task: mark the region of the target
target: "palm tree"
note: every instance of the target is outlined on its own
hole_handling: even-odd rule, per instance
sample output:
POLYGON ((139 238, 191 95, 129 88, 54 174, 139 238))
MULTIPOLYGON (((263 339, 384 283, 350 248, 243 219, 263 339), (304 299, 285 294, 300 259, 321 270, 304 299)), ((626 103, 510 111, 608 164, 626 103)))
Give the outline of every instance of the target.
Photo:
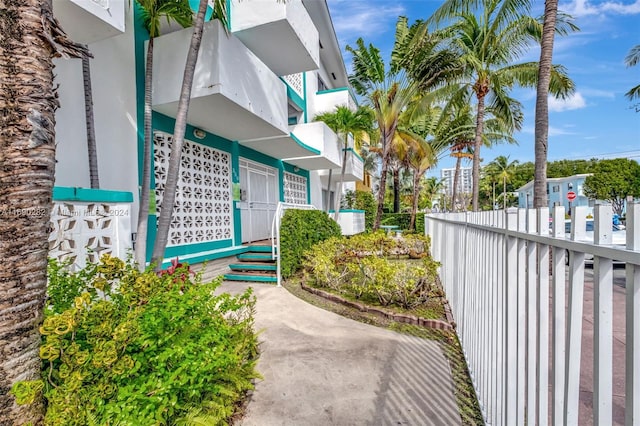
POLYGON ((145 268, 146 262, 146 245, 147 239, 150 196, 152 152, 151 142, 152 138, 152 91, 154 39, 160 35, 161 20, 174 21, 185 27, 192 25, 193 13, 187 0, 136 0, 142 9, 143 24, 149 35, 147 50, 145 76, 144 121, 144 133, 142 178, 140 194, 140 206, 138 214, 137 237, 135 251, 135 260, 141 270, 145 268))
MULTIPOLYGON (((625 59, 625 63, 627 67, 631 67, 637 65, 640 61, 640 44, 633 47, 629 52, 625 59)), ((640 84, 628 90, 628 92, 624 95, 631 101, 635 99, 640 99, 640 84)), ((636 111, 640 111, 636 106, 636 111)))
POLYGON ((473 159, 473 149, 472 151, 473 140, 466 140, 464 139, 459 141, 450 147, 451 154, 450 155, 456 159, 451 199, 451 211, 455 211, 457 193, 459 178, 462 161, 464 159, 473 159))
POLYGON ((356 42, 356 47, 347 46, 346 50, 353 54, 353 74, 349 75, 349 80, 356 93, 366 97, 374 112, 380 138, 381 162, 381 172, 377 199, 378 207, 373 229, 378 229, 382 215, 385 195, 387 174, 392 151, 392 144, 398 124, 399 115, 419 93, 445 83, 450 77, 447 65, 452 60, 452 56, 441 54, 444 50, 440 48, 441 39, 435 35, 429 35, 424 31, 418 31, 422 26, 418 24, 407 27, 406 18, 400 17, 396 27, 396 36, 389 67, 386 67, 379 50, 371 44, 367 47, 361 37, 356 42), (432 66, 421 68, 417 66, 418 58, 420 62, 432 66))
MULTIPOLYGON (((373 113, 370 108, 364 107, 360 107, 354 112, 346 106, 339 105, 333 112, 326 112, 315 117, 313 121, 322 121, 337 134, 344 143, 341 173, 334 202, 335 220, 338 220, 342 190, 342 184, 344 180, 348 150, 348 138, 351 134, 354 139, 355 149, 359 148, 363 142, 367 142, 373 127, 373 113)), ((331 178, 330 173, 327 191, 330 192, 331 178)))
MULTIPOLYGON (((564 33, 567 29, 557 29, 558 13, 558 0, 545 0, 545 6, 541 43, 541 49, 538 73, 535 118, 535 161, 534 184, 534 208, 547 207, 547 184, 546 179, 547 171, 548 135, 549 120, 548 111, 548 96, 550 87, 552 71, 552 57, 555 32, 564 33)), ((562 13, 560 22, 567 25, 567 28, 574 31, 578 29, 571 22, 571 18, 562 13)))
MULTIPOLYGON (((187 117, 196 64, 202 38, 205 16, 208 6, 208 0, 200 0, 198 10, 194 22, 194 29, 189 47, 178 105, 173 135, 173 140, 167 173, 167 179, 165 184, 162 204, 158 221, 158 228, 151 259, 151 263, 156 265, 156 270, 160 270, 162 263, 168 239, 168 235, 172 219, 178 181, 182 150, 187 122, 187 117)), ((223 23, 223 28, 227 29, 227 19, 226 0, 214 0, 212 19, 218 19, 223 23)))
POLYGON ((54 87, 53 57, 59 56, 80 58, 88 53, 85 47, 70 41, 53 16, 51 0, 2 1, 0 17, 0 81, 2 85, 0 92, 0 204, 0 257, 4 265, 0 269, 0 358, 0 418, 3 424, 41 424, 43 412, 42 402, 18 406, 9 390, 16 381, 37 379, 41 376, 39 355, 40 335, 38 331, 45 299, 50 212, 55 170, 55 111, 60 104, 54 87))
MULTIPOLYGON (((530 42, 538 40, 540 33, 540 26, 537 20, 527 15, 529 8, 529 1, 487 0, 448 0, 431 16, 430 21, 437 23, 447 19, 455 20, 448 29, 452 45, 458 50, 461 60, 465 65, 465 82, 461 90, 467 90, 473 93, 476 99, 476 123, 472 177, 473 187, 472 207, 474 211, 478 210, 480 155, 485 118, 488 109, 512 130, 518 130, 521 125, 522 114, 520 104, 508 95, 509 91, 516 83, 524 87, 533 87, 537 82, 538 64, 534 62, 516 64, 515 62, 524 52, 530 42), (471 10, 474 6, 478 6, 478 15, 474 14, 471 10)), ((564 98, 573 92, 574 86, 562 66, 551 66, 550 93, 564 98)))
MULTIPOLYGON (((510 182, 512 178, 516 173, 519 162, 516 160, 509 162, 509 157, 501 156, 497 156, 492 162, 488 164, 487 168, 491 169, 495 172, 494 174, 497 179, 502 181, 503 185, 503 190, 502 194, 503 202, 503 207, 506 211, 507 198, 506 191, 506 185, 510 182)), ((494 204, 495 206, 495 199, 494 204)))

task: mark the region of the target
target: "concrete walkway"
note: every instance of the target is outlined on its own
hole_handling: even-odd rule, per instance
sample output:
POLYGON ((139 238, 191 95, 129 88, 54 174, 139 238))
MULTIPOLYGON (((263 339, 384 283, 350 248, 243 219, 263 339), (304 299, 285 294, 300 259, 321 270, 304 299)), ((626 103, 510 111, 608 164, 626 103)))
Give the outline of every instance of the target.
MULTIPOLYGON (((257 367, 265 380, 258 381, 241 426, 293 425, 297 426, 356 425, 460 425, 449 366, 437 343, 397 333, 351 320, 313 306, 297 298, 284 289, 266 285, 252 285, 257 298, 256 329, 262 331, 259 338, 261 355, 257 367)), ((243 291, 250 284, 225 282, 220 290, 235 293, 243 291)))

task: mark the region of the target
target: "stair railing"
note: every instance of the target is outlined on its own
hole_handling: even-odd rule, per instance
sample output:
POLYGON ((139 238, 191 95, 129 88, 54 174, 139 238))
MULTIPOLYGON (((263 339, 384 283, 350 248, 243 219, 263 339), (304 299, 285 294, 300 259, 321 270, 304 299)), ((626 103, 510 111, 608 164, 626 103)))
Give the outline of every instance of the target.
POLYGON ((276 209, 272 223, 271 237, 272 253, 272 258, 276 261, 277 279, 277 286, 281 288, 281 280, 280 237, 280 232, 281 220, 284 214, 284 211, 289 209, 308 210, 318 210, 315 206, 308 204, 297 204, 293 203, 279 202, 276 209))

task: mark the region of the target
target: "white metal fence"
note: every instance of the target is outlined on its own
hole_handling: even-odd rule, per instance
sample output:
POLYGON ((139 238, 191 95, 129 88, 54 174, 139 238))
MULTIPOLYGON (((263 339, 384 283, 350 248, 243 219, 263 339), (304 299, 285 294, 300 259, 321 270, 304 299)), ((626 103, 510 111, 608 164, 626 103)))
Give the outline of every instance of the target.
POLYGON ((571 236, 565 236, 564 207, 554 207, 551 222, 547 209, 438 214, 426 215, 426 233, 432 237, 432 254, 441 264, 440 275, 456 321, 458 333, 486 421, 492 425, 578 425, 585 414, 583 406, 579 414, 581 384, 593 390, 593 409, 586 414, 597 425, 617 423, 640 426, 640 204, 629 203, 627 208, 626 247, 612 246, 611 206, 597 205, 594 212, 594 242, 581 241, 587 212, 579 209, 573 211, 571 236), (590 289, 590 269, 585 282, 585 262, 593 256, 593 350, 586 334, 583 339, 583 320, 590 324, 590 318, 584 318, 585 283, 590 289), (615 327, 616 337, 622 332, 623 351, 614 357, 613 345, 614 329, 614 311, 623 315, 622 325, 615 327), (613 306, 614 272, 623 283, 623 304, 613 306), (589 380, 589 368, 581 368, 581 360, 592 359, 593 379, 589 380), (613 381, 613 372, 622 370, 623 385, 613 381), (623 390, 616 395, 618 403, 614 409, 613 387, 623 390), (614 267, 614 263, 626 263, 624 271, 614 267))

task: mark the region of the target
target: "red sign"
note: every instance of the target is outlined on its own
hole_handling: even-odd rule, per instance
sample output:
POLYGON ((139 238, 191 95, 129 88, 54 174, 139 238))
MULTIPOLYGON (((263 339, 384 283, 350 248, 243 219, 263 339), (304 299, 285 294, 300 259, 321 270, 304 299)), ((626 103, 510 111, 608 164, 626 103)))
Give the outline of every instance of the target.
POLYGON ((569 191, 567 194, 567 199, 570 201, 572 201, 576 199, 576 193, 572 191, 569 191))

